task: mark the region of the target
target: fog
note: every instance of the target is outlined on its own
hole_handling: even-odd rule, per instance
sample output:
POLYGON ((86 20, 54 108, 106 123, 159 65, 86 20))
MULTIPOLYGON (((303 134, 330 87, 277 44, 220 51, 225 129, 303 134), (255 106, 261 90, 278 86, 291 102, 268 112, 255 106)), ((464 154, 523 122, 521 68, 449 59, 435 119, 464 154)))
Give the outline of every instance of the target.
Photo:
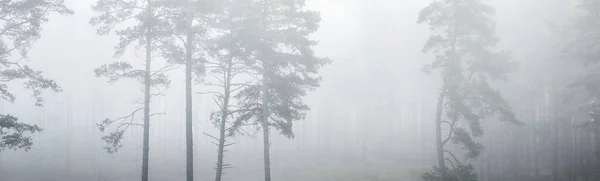
MULTIPOLYGON (((423 180, 422 175, 438 163, 436 148, 436 104, 442 83, 439 71, 423 72, 423 67, 433 61, 435 54, 421 51, 431 34, 427 24, 417 22, 421 10, 433 1, 425 0, 307 0, 307 9, 320 12, 321 20, 319 30, 309 37, 319 43, 313 48, 317 55, 332 60, 317 72, 322 78, 320 85, 302 99, 310 108, 305 118, 293 122, 294 138, 288 138, 274 129, 270 133, 271 176, 273 180, 300 181, 310 180, 411 181, 423 180)), ((104 148, 103 134, 96 126, 105 119, 124 116, 143 106, 136 102, 143 101, 143 84, 136 80, 124 79, 110 85, 105 78, 95 76, 94 69, 117 60, 130 61, 137 65, 143 63, 145 50, 130 48, 120 57, 114 58, 115 48, 120 38, 113 33, 100 37, 89 19, 100 14, 91 9, 97 0, 65 0, 64 4, 75 12, 69 16, 51 14, 47 23, 42 24, 41 38, 30 48, 28 66, 43 72, 45 77, 56 81, 62 92, 43 91, 43 107, 34 106, 35 100, 19 81, 7 83, 9 89, 16 97, 14 103, 3 99, 1 113, 14 115, 21 122, 40 125, 43 131, 30 134, 33 144, 30 150, 0 150, 0 181, 114 181, 139 180, 142 166, 142 127, 131 127, 125 132, 122 149, 110 155, 104 148)), ((577 119, 572 110, 567 117, 559 117, 557 112, 580 108, 561 102, 570 89, 567 85, 584 72, 585 66, 560 53, 567 39, 553 33, 550 24, 566 28, 581 13, 575 8, 580 0, 480 0, 497 10, 492 18, 497 24, 495 28, 499 43, 493 50, 506 50, 517 66, 507 75, 507 81, 491 81, 509 103, 522 126, 490 118, 481 120, 484 134, 476 139, 485 147, 477 158, 465 158, 463 145, 447 144, 461 163, 474 165, 474 171, 482 181, 553 180, 573 181, 598 179, 599 158, 593 154, 598 146, 598 131, 585 131, 576 126, 591 119, 584 113, 577 119)), ((150 118, 149 180, 182 180, 186 179, 185 90, 184 65, 178 65, 166 73, 171 81, 167 88, 152 88, 165 94, 151 98, 150 113, 159 113, 150 118)), ((217 149, 210 135, 217 137, 220 133, 210 119, 211 112, 220 110, 211 94, 199 94, 215 88, 194 81, 193 92, 193 147, 194 181, 214 180, 217 149)), ((264 180, 263 155, 263 138, 260 125, 241 127, 245 135, 237 135, 227 141, 236 143, 226 148, 224 162, 232 166, 224 171, 223 180, 254 181, 264 180)), ((141 112, 134 121, 142 124, 141 112)), ((577 104, 584 104, 593 98, 587 98, 577 104)), ((161 58, 156 58, 157 64, 161 65, 161 58)))

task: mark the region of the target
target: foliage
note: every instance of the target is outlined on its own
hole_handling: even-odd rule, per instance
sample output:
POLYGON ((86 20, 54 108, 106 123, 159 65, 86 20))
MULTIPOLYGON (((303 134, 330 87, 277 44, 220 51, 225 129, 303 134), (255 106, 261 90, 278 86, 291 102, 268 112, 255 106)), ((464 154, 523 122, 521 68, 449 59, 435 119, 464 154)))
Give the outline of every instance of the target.
POLYGON ((241 47, 236 53, 243 57, 251 68, 248 74, 254 74, 256 78, 252 85, 246 87, 234 97, 241 102, 241 106, 246 110, 252 110, 242 114, 236 124, 251 120, 259 123, 263 114, 267 114, 269 118, 269 125, 274 127, 288 137, 293 137, 292 126, 292 121, 303 119, 309 107, 302 102, 302 97, 306 95, 307 91, 312 90, 319 86, 320 78, 318 74, 319 69, 330 61, 326 58, 321 58, 316 56, 312 48, 317 42, 307 38, 319 28, 320 16, 316 11, 305 10, 305 0, 299 0, 294 1, 288 0, 263 1, 248 0, 239 3, 239 8, 244 11, 236 12, 242 14, 242 21, 238 22, 240 26, 234 30, 236 34, 231 41, 241 47), (266 96, 268 105, 263 105, 262 100, 266 96), (263 106, 267 107, 268 112, 262 112, 263 106), (267 91, 263 91, 264 85, 267 91))
POLYGON ((480 121, 488 116, 496 116, 501 120, 521 124, 516 118, 510 106, 497 90, 491 86, 489 81, 506 80, 507 74, 514 65, 509 60, 508 53, 503 51, 495 52, 491 49, 499 42, 498 38, 494 35, 495 25, 490 17, 495 13, 493 8, 484 4, 479 0, 434 0, 419 13, 418 23, 424 23, 430 26, 431 35, 423 48, 423 52, 431 52, 436 56, 431 63, 424 67, 424 71, 432 71, 436 70, 441 73, 443 84, 440 94, 444 101, 441 107, 447 120, 442 122, 451 127, 449 135, 453 135, 453 142, 461 144, 469 151, 466 156, 472 158, 478 156, 483 146, 475 142, 472 136, 481 136, 483 132, 480 121), (468 129, 459 127, 461 121, 467 124, 468 129))
MULTIPOLYGON (((470 165, 459 165, 456 167, 452 169, 450 169, 446 172, 447 176, 443 180, 448 181, 478 181, 478 177, 474 170, 474 169, 473 165, 469 164, 470 165)), ((435 166, 434 166, 432 171, 427 172, 422 175, 422 178, 426 181, 437 181, 442 180, 441 177, 441 172, 439 167, 435 166)))
POLYGON ((31 137, 25 136, 25 132, 34 133, 42 131, 42 129, 36 125, 32 125, 24 123, 20 123, 17 118, 11 115, 0 115, 0 134, 1 138, 0 145, 0 151, 7 149, 11 149, 15 150, 22 149, 26 151, 30 149, 33 144, 31 137))
POLYGON ((56 92, 60 92, 60 87, 52 80, 43 77, 40 71, 33 70, 28 66, 22 64, 22 60, 28 60, 28 52, 34 42, 38 40, 41 36, 42 24, 48 21, 48 16, 52 13, 57 13, 63 15, 68 15, 73 14, 72 10, 68 9, 64 4, 63 0, 49 0, 45 1, 29 0, 14 0, 12 1, 4 1, 0 2, 0 41, 0 93, 3 99, 13 102, 16 98, 8 89, 7 83, 16 80, 20 80, 24 81, 24 86, 32 91, 32 95, 36 100, 36 106, 42 106, 42 100, 41 95, 43 90, 50 89, 56 92), (11 57, 18 60, 10 60, 11 57))
MULTIPOLYGON (((166 19, 171 15, 169 9, 158 1, 152 4, 147 0, 100 0, 91 8, 95 11, 101 14, 90 19, 90 24, 96 26, 98 35, 107 35, 114 31, 120 39, 115 52, 114 57, 118 57, 122 56, 129 46, 133 46, 137 49, 142 48, 147 42, 149 36, 151 36, 151 41, 170 38, 170 34, 169 23, 166 19)), ((148 70, 144 67, 139 68, 129 61, 115 61, 115 62, 101 66, 94 70, 97 77, 107 77, 110 84, 123 79, 133 79, 138 81, 146 86, 153 87, 161 86, 167 87, 171 82, 163 71, 171 66, 169 65, 157 70, 148 70), (146 82, 146 75, 148 75, 150 80, 146 82)), ((115 119, 106 119, 97 125, 99 129, 103 132, 110 126, 115 126, 114 130, 102 138, 108 145, 104 148, 110 153, 116 152, 121 146, 121 140, 125 131, 131 126, 143 126, 134 122, 135 114, 143 108, 140 108, 133 111, 129 115, 115 119)), ((149 48, 148 53, 149 53, 161 46, 160 42, 166 41, 154 41, 149 48)), ((152 61, 144 59, 143 64, 150 64, 152 61)), ((154 95, 144 90, 145 94, 154 95)))
MULTIPOLYGON (((49 89, 55 92, 61 92, 60 86, 53 80, 45 78, 40 71, 35 70, 24 64, 23 60, 28 60, 28 53, 33 44, 41 37, 42 24, 47 23, 49 14, 54 13, 62 15, 70 15, 74 12, 66 7, 63 0, 48 0, 44 1, 34 0, 12 0, 10 1, 0 1, 0 95, 5 101, 14 102, 16 96, 8 90, 8 84, 15 81, 22 81, 26 89, 31 90, 36 106, 43 106, 42 91, 49 89)), ((2 136, 0 144, 0 151, 8 148, 13 150, 22 149, 26 151, 29 150, 33 143, 30 137, 24 136, 25 132, 35 133, 43 130, 36 125, 32 125, 24 123, 19 123, 17 118, 11 115, 0 115, 0 136, 2 136)))
POLYGON ((571 94, 567 97, 572 102, 576 101, 578 105, 574 106, 578 109, 587 111, 587 119, 591 120, 585 122, 581 126, 592 131, 596 130, 600 121, 600 84, 598 71, 600 67, 600 54, 597 50, 600 45, 600 41, 597 40, 600 36, 600 32, 596 31, 600 28, 599 14, 597 13, 600 9, 600 1, 596 0, 579 0, 579 4, 577 7, 581 10, 582 14, 571 22, 574 22, 566 30, 570 36, 562 36, 567 39, 561 55, 568 60, 573 60, 582 65, 583 70, 581 74, 568 86, 571 90, 571 94))
POLYGON ((182 0, 170 0, 166 1, 161 1, 160 4, 163 8, 164 16, 160 19, 164 22, 161 28, 163 38, 157 39, 161 44, 159 48, 161 56, 165 58, 169 64, 184 64, 187 41, 191 41, 192 51, 192 70, 195 78, 200 82, 206 70, 205 64, 208 48, 211 44, 209 36, 210 31, 216 22, 215 17, 223 3, 222 1, 210 0, 198 0, 194 1, 182 0), (186 39, 190 34, 193 38, 186 39))

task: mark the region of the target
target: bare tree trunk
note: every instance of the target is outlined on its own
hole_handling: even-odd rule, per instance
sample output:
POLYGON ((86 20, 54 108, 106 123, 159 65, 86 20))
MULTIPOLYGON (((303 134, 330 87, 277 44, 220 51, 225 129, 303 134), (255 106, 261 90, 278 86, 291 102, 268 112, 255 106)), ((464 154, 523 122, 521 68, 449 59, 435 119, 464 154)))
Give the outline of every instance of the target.
POLYGON ((188 25, 186 45, 185 46, 186 50, 185 65, 186 63, 185 78, 185 84, 186 88, 185 92, 186 98, 186 181, 193 181, 194 170, 193 167, 193 162, 194 158, 193 153, 193 141, 192 118, 192 86, 191 81, 192 83, 192 55, 193 49, 194 31, 192 30, 193 16, 191 8, 191 1, 189 1, 190 7, 187 11, 188 25))
POLYGON ((264 165, 265 181, 271 181, 270 166, 270 155, 269 128, 269 115, 270 115, 268 106, 269 94, 267 84, 266 76, 264 73, 263 75, 262 90, 263 94, 262 101, 262 119, 263 137, 264 165))
MULTIPOLYGON (((145 62, 144 83, 144 112, 143 139, 143 143, 142 166, 142 181, 148 181, 148 173, 149 167, 148 163, 149 155, 149 132, 150 98, 150 93, 151 79, 150 74, 152 42, 152 36, 151 27, 149 22, 146 23, 147 28, 146 37, 146 58, 145 62)), ((152 7, 151 0, 147 0, 147 11, 149 15, 148 17, 152 17, 152 7)))
POLYGON ((437 154, 438 166, 440 169, 441 178, 440 181, 444 181, 446 176, 446 170, 444 154, 444 150, 442 140, 441 125, 442 121, 441 119, 443 106, 444 96, 443 92, 440 92, 440 94, 437 102, 436 111, 435 129, 436 133, 436 144, 437 154))
POLYGON ((594 121, 595 126, 593 135, 594 139, 594 143, 591 152, 591 157, 595 159, 593 159, 589 160, 592 162, 591 165, 594 171, 588 171, 592 176, 590 177, 594 179, 592 180, 599 180, 600 178, 600 174, 598 173, 600 169, 600 155, 598 154, 600 150, 600 131, 598 128, 600 122, 596 121, 594 121))
MULTIPOLYGON (((226 113, 228 112, 226 106, 228 104, 224 104, 224 108, 222 109, 222 113, 220 125, 220 132, 218 150, 217 170, 216 174, 215 181, 220 181, 222 176, 224 164, 223 161, 224 158, 225 136, 226 121, 227 117, 226 113)), ((227 103, 229 98, 228 98, 226 94, 225 101, 227 103)))
POLYGON ((228 107, 229 105, 231 80, 232 75, 231 71, 232 67, 232 62, 227 62, 229 63, 227 69, 225 73, 224 81, 225 81, 224 87, 224 91, 223 102, 221 112, 221 120, 219 130, 220 131, 218 147, 217 170, 216 172, 215 181, 221 181, 222 176, 224 167, 224 152, 226 137, 225 133, 226 131, 227 118, 229 113, 228 107))

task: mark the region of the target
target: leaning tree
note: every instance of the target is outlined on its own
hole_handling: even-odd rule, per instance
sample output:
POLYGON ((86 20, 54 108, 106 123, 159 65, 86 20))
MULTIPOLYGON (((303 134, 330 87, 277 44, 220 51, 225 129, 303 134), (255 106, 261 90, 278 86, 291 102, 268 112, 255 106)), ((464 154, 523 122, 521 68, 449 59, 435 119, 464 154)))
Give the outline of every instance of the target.
POLYGON ((492 81, 499 80, 505 80, 512 66, 506 51, 496 52, 491 49, 499 40, 495 35, 495 24, 490 17, 495 13, 494 9, 478 0, 433 0, 428 6, 421 10, 419 14, 418 23, 424 23, 430 26, 431 35, 423 48, 423 52, 431 52, 435 56, 432 62, 425 67, 425 71, 437 71, 441 74, 442 82, 437 99, 435 124, 436 140, 435 139, 438 164, 434 171, 424 174, 424 179, 446 181, 463 175, 470 180, 476 180, 477 176, 472 173, 472 166, 461 164, 454 154, 444 147, 449 143, 461 144, 463 149, 467 149, 466 158, 476 158, 484 147, 473 138, 481 136, 484 131, 481 126, 481 120, 491 116, 497 116, 498 119, 515 123, 520 123, 516 118, 510 106, 497 89, 492 87, 492 81), (451 170, 446 166, 446 161, 457 167, 451 170), (441 133, 445 124, 448 133, 441 133))

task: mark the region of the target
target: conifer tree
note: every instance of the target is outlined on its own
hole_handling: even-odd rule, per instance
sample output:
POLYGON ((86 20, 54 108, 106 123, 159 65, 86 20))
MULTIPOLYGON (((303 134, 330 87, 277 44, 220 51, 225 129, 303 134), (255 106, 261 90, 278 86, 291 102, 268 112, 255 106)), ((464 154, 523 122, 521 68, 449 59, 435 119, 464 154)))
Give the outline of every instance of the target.
POLYGON ((445 162, 449 162, 453 165, 459 165, 456 169, 468 172, 472 171, 472 167, 462 165, 452 152, 443 147, 451 141, 456 144, 460 144, 467 152, 465 156, 469 158, 476 158, 484 147, 473 138, 481 136, 484 131, 481 126, 481 121, 490 116, 496 116, 501 120, 520 124, 513 113, 509 104, 491 84, 494 80, 505 80, 512 66, 506 51, 495 52, 491 49, 500 41, 495 35, 495 24, 490 17, 495 13, 494 9, 478 0, 433 0, 428 6, 421 10, 419 14, 418 23, 424 23, 430 26, 431 35, 423 48, 423 52, 430 52, 435 55, 434 60, 423 69, 427 71, 436 71, 441 74, 442 82, 437 101, 435 127, 438 165, 434 172, 425 174, 424 179, 447 181, 457 177, 454 170, 449 171, 445 162), (448 131, 447 133, 441 133, 444 125, 448 131))
MULTIPOLYGON (((586 117, 581 120, 585 120, 581 126, 593 134, 595 142, 593 149, 595 159, 593 166, 593 170, 600 170, 600 81, 598 81, 600 66, 600 53, 598 49, 600 42, 598 38, 600 34, 598 30, 600 27, 600 0, 577 0, 577 7, 582 13, 572 21, 571 26, 557 33, 562 33, 565 42, 562 53, 563 57, 567 60, 575 62, 582 66, 581 74, 568 86, 572 89, 571 94, 567 99, 576 104, 575 108, 583 112, 586 117)), ((599 174, 588 174, 595 180, 600 179, 599 174)))
MULTIPOLYGON (((0 95, 2 99, 12 103, 17 97, 9 90, 8 83, 22 82, 25 88, 32 91, 32 95, 36 101, 35 106, 43 106, 42 94, 44 90, 49 89, 55 92, 60 92, 61 88, 54 80, 48 79, 43 76, 41 71, 34 70, 27 65, 28 57, 28 53, 31 47, 41 36, 42 25, 48 21, 50 14, 69 15, 73 14, 73 11, 66 7, 63 0, 48 0, 44 1, 24 0, 6 0, 0 2, 0 95)), ((29 150, 33 143, 31 137, 25 135, 26 132, 33 133, 43 130, 36 125, 19 122, 17 117, 4 113, 0 113, 0 151, 7 149, 19 150, 17 149, 29 150)))
POLYGON ((143 84, 143 107, 135 109, 129 114, 125 116, 113 119, 106 119, 97 125, 100 130, 104 132, 109 126, 113 130, 107 135, 101 137, 108 145, 104 147, 108 153, 115 153, 122 145, 121 141, 126 131, 132 126, 143 126, 142 167, 141 181, 148 181, 149 157, 149 135, 150 117, 158 113, 150 114, 150 102, 152 97, 161 93, 151 93, 151 88, 158 87, 168 86, 169 81, 164 73, 165 67, 154 70, 152 68, 153 58, 152 53, 158 50, 161 45, 161 39, 169 38, 172 33, 169 28, 169 22, 164 20, 170 15, 165 1, 149 0, 99 0, 91 9, 102 14, 92 18, 90 23, 98 28, 96 32, 100 35, 106 35, 113 31, 120 37, 114 56, 117 58, 123 55, 129 47, 133 45, 137 49, 142 49, 146 52, 142 63, 143 67, 138 68, 130 61, 115 61, 114 63, 103 65, 94 70, 98 77, 107 77, 110 84, 123 79, 133 79, 139 81, 143 84), (141 111, 143 112, 143 121, 141 124, 135 122, 136 115, 141 111), (136 22, 131 25, 130 22, 136 22))
POLYGON ((303 119, 309 107, 301 100, 308 92, 319 86, 320 78, 318 72, 320 68, 330 61, 325 58, 317 57, 312 49, 317 42, 307 38, 319 28, 320 16, 318 12, 305 10, 305 0, 248 0, 244 2, 237 2, 245 5, 248 12, 244 18, 243 26, 238 27, 239 35, 237 45, 242 47, 246 55, 248 63, 251 68, 247 73, 256 79, 233 97, 240 101, 242 109, 246 110, 234 124, 239 126, 242 122, 251 121, 262 129, 263 135, 264 163, 265 181, 271 181, 270 165, 269 136, 270 128, 275 128, 288 138, 293 138, 292 121, 303 119))
POLYGON ((206 44, 206 32, 209 28, 212 12, 215 8, 216 0, 167 0, 162 3, 166 8, 162 10, 168 13, 166 20, 170 26, 164 35, 171 38, 161 38, 161 53, 163 57, 167 59, 168 63, 176 65, 182 64, 186 67, 184 73, 185 77, 185 117, 186 158, 186 181, 194 181, 193 170, 194 151, 193 142, 193 131, 192 127, 193 119, 192 115, 193 111, 192 103, 193 79, 201 79, 204 72, 204 56, 205 52, 203 44, 206 44))

